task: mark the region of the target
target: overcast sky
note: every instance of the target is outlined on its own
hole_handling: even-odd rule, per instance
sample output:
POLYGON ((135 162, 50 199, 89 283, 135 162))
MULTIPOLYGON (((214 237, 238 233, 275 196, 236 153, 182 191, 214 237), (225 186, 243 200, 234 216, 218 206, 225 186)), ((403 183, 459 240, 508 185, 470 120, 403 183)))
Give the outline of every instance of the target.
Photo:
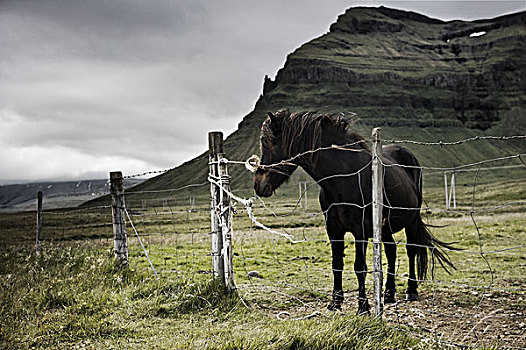
POLYGON ((274 77, 290 52, 311 39, 327 32, 331 23, 349 7, 361 5, 391 7, 415 11, 444 20, 489 18, 524 10, 526 1, 409 1, 229 0, 0 0, 0 183, 28 181, 105 178, 110 170, 122 170, 125 175, 172 167, 191 159, 207 149, 207 132, 219 129, 227 135, 234 131, 244 115, 250 112, 261 92, 264 75, 274 77))

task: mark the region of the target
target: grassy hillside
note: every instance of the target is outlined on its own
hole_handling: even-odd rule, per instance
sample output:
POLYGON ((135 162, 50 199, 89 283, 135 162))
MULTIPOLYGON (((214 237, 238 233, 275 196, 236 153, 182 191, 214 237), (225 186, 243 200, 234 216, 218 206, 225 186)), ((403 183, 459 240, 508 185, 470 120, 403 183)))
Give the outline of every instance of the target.
MULTIPOLYGON (((374 126, 390 125, 402 127, 419 127, 452 126, 486 130, 500 123, 500 113, 522 105, 524 94, 524 32, 525 12, 486 21, 468 22, 457 21, 443 22, 412 13, 384 8, 352 8, 338 18, 337 22, 332 25, 330 32, 303 45, 287 57, 287 61, 274 80, 266 79, 264 89, 269 104, 277 107, 308 108, 323 111, 351 111, 357 113, 363 122, 374 126), (486 33, 477 37, 471 37, 472 33, 486 33)), ((250 124, 250 118, 243 122, 250 124)))
MULTIPOLYGON (((382 8, 352 8, 340 16, 328 33, 303 45, 288 56, 284 66, 273 80, 265 76, 263 92, 252 111, 240 122, 239 129, 227 138, 225 144, 226 158, 233 160, 245 160, 252 154, 259 154, 259 129, 268 112, 277 110, 333 112, 355 113, 356 130, 368 138, 374 126, 382 126, 385 139, 407 139, 419 141, 454 141, 476 136, 526 134, 525 99, 526 34, 525 29, 526 13, 519 13, 494 19, 471 22, 455 21, 445 22, 414 13, 382 8), (472 33, 486 34, 473 37, 472 33)), ((526 141, 516 141, 479 141, 452 147, 425 147, 408 145, 425 167, 449 167, 526 151, 526 141)), ((189 184, 205 183, 208 171, 207 152, 169 172, 145 182, 133 189, 138 191, 172 189, 177 189, 189 184)), ((250 189, 252 185, 251 175, 241 165, 232 165, 229 170, 233 178, 232 185, 235 189, 250 189)), ((300 170, 293 179, 307 178, 300 170)), ((207 187, 203 186, 201 193, 206 196, 207 187)), ((441 180, 431 180, 439 186, 441 180)))

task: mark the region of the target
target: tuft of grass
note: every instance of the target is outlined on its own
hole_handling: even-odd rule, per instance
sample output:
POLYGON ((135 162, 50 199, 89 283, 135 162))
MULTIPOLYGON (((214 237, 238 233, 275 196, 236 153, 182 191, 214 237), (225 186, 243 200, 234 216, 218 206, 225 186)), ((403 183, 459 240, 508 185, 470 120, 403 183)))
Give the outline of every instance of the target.
POLYGON ((106 253, 67 247, 59 249, 47 250, 40 254, 20 249, 12 248, 2 253, 0 304, 1 316, 0 341, 8 348, 52 347, 62 342, 74 341, 86 338, 96 338, 114 334, 125 334, 126 330, 107 321, 105 316, 123 300, 119 294, 107 292, 116 286, 123 273, 116 269, 112 259, 109 259, 106 253))
POLYGON ((246 304, 237 293, 229 293, 222 284, 208 277, 155 279, 150 272, 137 269, 120 270, 109 251, 78 246, 49 249, 38 255, 24 249, 12 247, 3 251, 0 269, 0 348, 25 349, 37 348, 56 349, 80 347, 97 349, 108 348, 150 348, 255 349, 365 349, 402 349, 417 344, 418 340, 379 321, 369 318, 341 315, 320 316, 313 319, 281 321, 246 304))
POLYGON ((416 345, 418 341, 406 334, 398 332, 379 321, 369 318, 350 316, 332 315, 312 320, 290 321, 283 321, 273 320, 266 323, 264 328, 259 329, 255 336, 241 332, 233 332, 233 337, 224 344, 219 346, 218 349, 284 349, 288 350, 305 349, 406 349, 416 345))

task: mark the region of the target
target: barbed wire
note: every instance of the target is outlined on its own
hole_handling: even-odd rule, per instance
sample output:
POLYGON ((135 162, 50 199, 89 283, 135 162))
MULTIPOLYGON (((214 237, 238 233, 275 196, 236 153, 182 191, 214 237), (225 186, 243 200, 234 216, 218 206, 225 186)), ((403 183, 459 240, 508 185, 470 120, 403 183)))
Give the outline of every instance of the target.
MULTIPOLYGON (((459 172, 462 171, 478 171, 476 170, 463 170, 466 168, 477 166, 484 164, 518 158, 522 162, 522 158, 526 153, 520 153, 513 155, 489 159, 453 167, 435 167, 415 166, 399 164, 388 164, 381 160, 380 161, 384 167, 397 167, 424 170, 434 170, 459 172)), ((270 168, 282 165, 291 165, 293 160, 304 155, 320 151, 332 149, 349 150, 344 147, 348 147, 365 142, 365 140, 358 141, 341 146, 322 147, 315 150, 311 150, 301 153, 294 157, 273 164, 260 166, 264 168, 270 168)), ((335 174, 321 179, 309 185, 309 188, 314 185, 333 178, 357 176, 367 168, 372 163, 370 162, 354 173, 335 174)), ((494 209, 498 209, 523 202, 519 201, 484 209, 481 209, 473 212, 489 211, 494 209)), ((249 161, 232 161, 222 157, 221 161, 225 163, 245 164, 249 161)), ((394 207, 384 204, 384 207, 392 209, 420 210, 420 208, 410 208, 394 207)), ((458 144, 473 141, 480 140, 480 138, 473 138, 451 143, 452 144, 458 144)), ((294 208, 288 214, 292 214, 298 207, 302 197, 301 195, 294 208)), ((517 138, 518 137, 498 137, 502 140, 517 138)), ((470 213, 473 211, 466 211, 458 210, 455 212, 461 212, 470 213)), ((493 168, 484 168, 484 170, 490 170, 493 168)), ((522 167, 520 164, 513 167, 522 167)), ((526 138, 526 136, 520 136, 520 138, 526 138)), ((349 205, 357 206, 357 204, 351 204, 349 205)), ((290 174, 283 174, 288 177, 290 174)), ((426 208, 427 211, 432 208, 426 208)), ((523 161, 524 167, 526 165, 523 161)))
POLYGON ((177 192, 182 190, 191 188, 204 186, 210 184, 207 182, 202 182, 204 183, 199 183, 191 184, 183 186, 177 188, 161 190, 152 190, 132 191, 125 191, 125 194, 137 194, 156 193, 177 192))
POLYGON ((94 192, 89 191, 85 192, 81 192, 63 193, 49 194, 44 197, 48 199, 57 198, 80 197, 89 196, 101 196, 108 195, 111 193, 108 191, 102 191, 94 192))
MULTIPOLYGON (((203 212, 208 212, 210 211, 210 207, 203 207, 199 208, 191 208, 184 210, 177 210, 179 211, 173 210, 165 211, 165 210, 157 212, 145 212, 143 211, 147 209, 133 209, 133 215, 136 217, 166 216, 170 216, 176 214, 196 213, 203 212)), ((154 222, 156 221, 152 221, 150 222, 154 222)))
POLYGON ((75 213, 105 209, 111 208, 111 205, 100 205, 98 206, 94 206, 82 208, 70 209, 66 211, 64 211, 60 209, 45 209, 42 211, 46 214, 53 215, 72 215, 70 214, 75 213))
POLYGON ((130 196, 133 200, 126 200, 128 213, 133 221, 133 232, 140 235, 144 246, 150 257, 152 262, 159 261, 164 262, 164 266, 157 263, 155 269, 159 275, 175 274, 177 278, 188 278, 200 274, 208 274, 210 266, 201 266, 203 258, 210 258, 210 246, 203 247, 204 243, 210 239, 210 220, 202 220, 203 213, 210 213, 210 203, 208 199, 205 207, 202 203, 196 203, 196 198, 203 199, 199 196, 195 196, 190 192, 190 205, 182 203, 181 198, 175 197, 149 198, 150 194, 161 194, 165 196, 180 190, 199 191, 199 187, 210 184, 207 182, 188 185, 173 189, 154 191, 133 191, 125 192, 125 196, 130 196), (147 198, 141 199, 142 194, 147 198))
MULTIPOLYGON (((256 164, 262 168, 273 168, 282 165, 297 165, 294 161, 301 157, 323 151, 331 150, 335 150, 356 152, 371 151, 368 149, 361 149, 349 148, 357 145, 364 144, 372 141, 369 139, 363 139, 354 142, 340 145, 333 145, 326 147, 321 147, 311 150, 301 152, 296 155, 276 163, 266 165, 256 164)), ((445 146, 462 144, 468 142, 493 139, 498 140, 526 139, 526 135, 518 135, 514 136, 479 136, 452 142, 425 142, 406 140, 383 140, 384 142, 395 143, 409 143, 432 146, 435 145, 445 146)), ((521 158, 526 156, 526 153, 519 153, 519 154, 476 162, 456 167, 430 167, 414 166, 395 164, 390 165, 382 164, 385 166, 401 166, 407 168, 417 168, 429 170, 434 170, 451 171, 496 161, 517 158, 526 166, 521 158)), ((230 160, 226 158, 222 158, 219 162, 234 164, 240 164, 247 165, 250 159, 245 161, 230 160)), ((217 164, 219 161, 213 161, 208 164, 217 164)))
POLYGON ((478 213, 493 211, 515 205, 520 204, 526 204, 526 200, 517 200, 519 201, 514 201, 496 205, 495 206, 483 208, 466 210, 461 209, 447 210, 437 208, 433 207, 405 207, 393 206, 386 204, 381 204, 385 208, 395 210, 418 211, 433 211, 437 213, 461 213, 465 214, 478 213))
MULTIPOLYGON (((61 226, 53 225, 47 225, 45 226, 45 230, 69 230, 78 229, 95 228, 110 227, 114 224, 111 222, 98 222, 100 223, 86 224, 62 225, 61 226)), ((108 236, 112 233, 108 232, 108 236)))
MULTIPOLYGON (((445 284, 453 286, 468 288, 492 290, 505 291, 524 291, 524 289, 516 288, 507 289, 484 286, 473 286, 466 284, 437 280, 435 278, 434 283, 445 284)), ((293 243, 301 243, 307 240, 295 241, 287 233, 286 235, 269 228, 259 222, 255 222, 256 226, 265 230, 265 231, 283 236, 293 243)), ((370 203, 363 205, 359 205, 355 203, 333 203, 324 213, 328 212, 333 206, 342 206, 351 205, 363 209, 372 204, 370 203)), ((494 208, 486 208, 477 211, 485 211, 494 210, 506 206, 519 203, 526 203, 526 201, 516 201, 493 207, 494 208)), ((239 198, 223 188, 222 190, 226 192, 231 198, 248 206, 249 201, 239 198)), ((510 250, 523 248, 526 246, 519 246, 498 250, 492 251, 491 254, 510 250)), ((387 205, 383 206, 391 209, 410 210, 421 210, 421 208, 409 208, 395 207, 387 205)), ((429 246, 414 244, 402 243, 407 246, 414 246, 434 249, 434 246, 429 246)), ((481 251, 477 252, 464 252, 468 253, 480 255, 484 258, 484 254, 490 254, 489 252, 481 251)), ((365 242, 367 241, 363 241, 353 240, 352 243, 365 242)), ((469 211, 464 212, 472 213, 476 212, 476 210, 472 209, 469 211)), ((446 251, 458 251, 455 249, 451 249, 445 248, 446 251)), ((429 282, 429 280, 418 280, 418 282, 429 282)), ((220 183, 209 180, 219 186, 221 186, 220 183)), ((371 273, 373 271, 360 271, 363 272, 367 272, 371 273)), ((335 175, 338 176, 348 175, 347 173, 342 175, 335 175)), ((384 242, 384 244, 390 244, 390 242, 384 242)), ((276 216, 276 214, 272 212, 272 215, 276 216)), ((401 243, 392 243, 397 245, 401 243)), ((401 278, 404 276, 397 276, 397 277, 401 278)), ((352 175, 355 175, 361 171, 358 172, 352 175)))
POLYGON ((475 169, 463 169, 443 170, 434 172, 430 172, 426 173, 428 175, 440 173, 460 173, 467 172, 486 171, 490 171, 506 169, 511 169, 522 168, 526 166, 524 165, 511 165, 509 166, 504 166, 486 167, 482 167, 475 169))
POLYGON ((520 159, 526 155, 526 153, 520 153, 518 154, 501 157, 484 160, 463 165, 452 167, 433 167, 409 165, 405 165, 397 163, 389 164, 380 159, 381 162, 384 167, 398 167, 412 169, 429 170, 452 171, 458 171, 463 169, 481 165, 493 162, 508 160, 515 159, 520 159))
POLYGON ((512 136, 477 136, 461 140, 449 142, 440 141, 436 142, 429 142, 409 140, 404 140, 390 139, 382 140, 382 142, 391 143, 401 143, 418 145, 429 146, 451 146, 458 145, 469 142, 485 140, 503 140, 526 139, 526 135, 514 135, 512 136))
MULTIPOLYGON (((287 159, 281 160, 280 162, 266 165, 259 164, 259 157, 257 160, 257 164, 253 164, 251 161, 253 156, 246 161, 242 161, 230 160, 225 157, 218 161, 210 161, 208 165, 221 163, 242 164, 248 168, 253 166, 272 169, 272 168, 277 167, 281 165, 297 165, 293 162, 296 160, 307 155, 312 154, 323 151, 332 150, 346 151, 353 152, 358 152, 369 151, 366 149, 362 149, 348 148, 353 146, 366 144, 369 140, 364 139, 353 142, 340 145, 333 145, 325 147, 320 147, 316 149, 312 150, 308 150, 300 153, 287 159)), ((275 171, 277 169, 273 169, 275 171)))
POLYGON ((178 167, 176 167, 167 168, 167 169, 148 171, 144 172, 130 175, 127 175, 123 176, 123 179, 127 179, 145 176, 148 175, 163 174, 172 170, 176 169, 178 167))
MULTIPOLYGON (((436 208, 426 207, 423 209, 420 207, 405 207, 393 206, 383 203, 384 208, 396 210, 415 210, 419 211, 423 210, 428 211, 433 209, 438 212, 477 213, 491 211, 518 204, 526 204, 526 201, 515 201, 497 205, 492 207, 467 210, 457 209, 453 211, 449 210, 444 210, 436 208)), ((445 170, 459 169, 466 167, 474 166, 504 160, 517 158, 526 155, 526 154, 515 155, 495 158, 481 161, 453 168, 433 168, 434 170, 438 169, 445 170)), ((209 176, 209 181, 220 187, 234 200, 244 205, 248 211, 252 212, 252 208, 248 209, 248 206, 252 207, 253 197, 248 199, 241 198, 226 190, 209 176)), ((367 168, 371 163, 371 161, 357 171, 352 173, 336 174, 328 176, 314 182, 311 186, 333 178, 357 176, 367 168)), ((334 207, 339 206, 353 206, 362 209, 364 209, 372 204, 371 202, 366 204, 360 205, 356 203, 332 203, 328 208, 321 213, 326 214, 334 207)), ((398 164, 387 164, 382 161, 380 162, 386 167, 395 167, 423 169, 431 169, 430 167, 416 166, 409 166, 398 164)), ((273 233, 287 238, 295 243, 302 242, 292 240, 290 235, 281 233, 270 229, 257 221, 257 226, 262 228, 265 227, 273 233)), ((288 213, 281 215, 284 216, 292 214, 297 208, 301 200, 301 195, 296 203, 295 207, 288 213)), ((225 163, 232 162, 223 157, 225 163)), ((273 211, 271 215, 278 216, 273 211)), ((281 164, 280 162, 269 166, 281 164)), ((251 220, 257 220, 251 216, 251 220)), ((261 198, 257 197, 262 202, 261 198)), ((268 211, 269 209, 265 206, 268 211)))

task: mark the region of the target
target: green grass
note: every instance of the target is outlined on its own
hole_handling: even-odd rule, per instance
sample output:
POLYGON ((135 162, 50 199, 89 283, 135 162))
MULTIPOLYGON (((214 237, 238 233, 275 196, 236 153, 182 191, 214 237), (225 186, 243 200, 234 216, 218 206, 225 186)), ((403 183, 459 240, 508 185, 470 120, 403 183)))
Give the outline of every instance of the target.
MULTIPOLYGON (((244 208, 238 206, 234 219, 234 278, 239 290, 229 294, 211 275, 209 214, 207 210, 189 211, 188 198, 179 197, 166 201, 149 199, 130 203, 133 220, 160 278, 155 278, 132 229, 128 225, 130 269, 123 271, 116 267, 113 258, 109 208, 87 210, 45 212, 41 254, 34 254, 34 213, 0 214, 1 263, 0 268, 0 348, 28 349, 33 348, 66 349, 75 347, 99 349, 113 348, 286 349, 374 349, 439 348, 448 346, 434 341, 449 341, 491 348, 498 345, 521 346, 520 313, 526 310, 525 282, 526 260, 522 246, 526 244, 524 204, 514 205, 494 211, 474 214, 475 226, 469 212, 444 213, 443 187, 425 187, 425 198, 431 210, 423 214, 428 223, 446 227, 430 229, 442 241, 452 241, 464 251, 448 253, 458 269, 449 275, 440 269, 420 286, 421 299, 414 303, 403 302, 403 295, 407 282, 407 260, 403 233, 398 233, 397 287, 399 304, 387 307, 383 323, 368 317, 354 316, 357 304, 357 283, 352 268, 354 249, 351 235, 347 235, 344 281, 346 297, 342 314, 325 314, 332 287, 330 247, 326 236, 314 186, 308 192, 308 208, 296 208, 298 186, 292 180, 270 200, 254 203, 254 213, 262 223, 305 242, 292 244, 283 238, 257 228, 248 219, 244 208), (247 278, 248 271, 257 271, 262 278, 247 278), (518 249, 493 252, 514 246, 518 249)), ((491 184, 483 182, 475 191, 476 209, 507 201, 524 200, 525 181, 509 179, 491 184)), ((457 201, 459 209, 471 210, 473 186, 462 186, 458 178, 457 201)), ((368 296, 372 304, 372 278, 370 273, 367 279, 368 296)), ((198 198, 195 208, 206 208, 207 202, 198 198)), ((372 266, 372 249, 368 249, 368 262, 372 266)))
POLYGON ((281 321, 242 302, 238 294, 226 292, 222 286, 208 277, 188 279, 164 277, 157 281, 148 271, 130 269, 125 271, 117 269, 108 251, 83 247, 65 248, 45 249, 38 255, 23 249, 9 249, 2 252, 0 308, 1 312, 0 344, 2 348, 17 349, 45 348, 54 349, 79 347, 86 348, 101 348, 244 349, 346 349, 353 348, 390 349, 395 348, 402 349, 418 344, 417 340, 382 323, 369 318, 332 315, 297 321, 287 320, 281 321))

